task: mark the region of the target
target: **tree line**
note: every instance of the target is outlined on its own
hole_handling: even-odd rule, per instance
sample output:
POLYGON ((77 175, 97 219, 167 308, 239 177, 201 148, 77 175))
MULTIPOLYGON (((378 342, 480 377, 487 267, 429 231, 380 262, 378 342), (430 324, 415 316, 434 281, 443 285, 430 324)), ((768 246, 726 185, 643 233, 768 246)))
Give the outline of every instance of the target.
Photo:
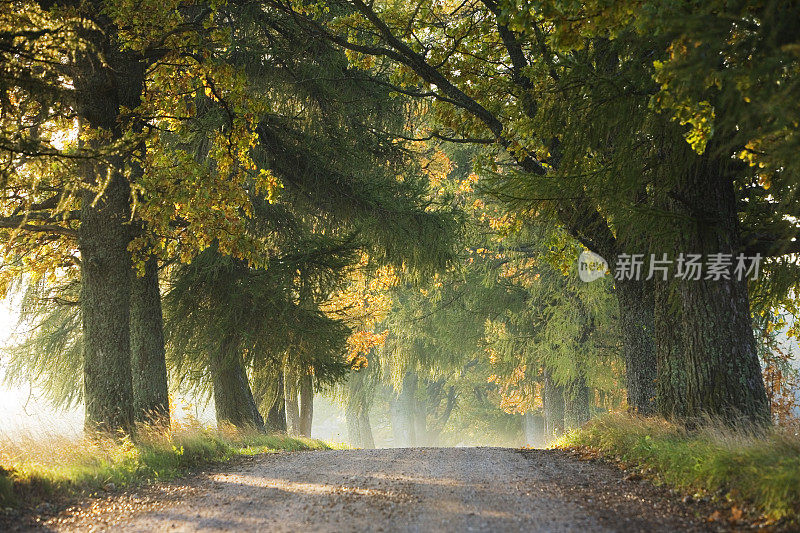
POLYGON ((539 1, 395 2, 329 1, 311 4, 278 0, 200 4, 172 1, 147 4, 120 1, 0 3, 0 156, 4 253, 0 289, 26 291, 23 315, 37 330, 12 352, 12 376, 39 375, 56 401, 84 401, 88 430, 133 433, 136 423, 167 418, 170 382, 214 396, 218 422, 263 429, 307 428, 313 390, 340 383, 353 432, 361 434, 377 382, 386 377, 398 394, 421 387, 436 397, 431 407, 414 407, 414 392, 394 399, 408 432, 434 435, 449 421, 459 392, 440 377, 465 375, 479 366, 492 375, 506 408, 543 400, 546 428, 578 424, 592 414, 590 397, 619 405, 622 386, 631 411, 690 421, 709 416, 730 423, 768 423, 771 411, 759 364, 757 327, 777 309, 793 310, 797 281, 797 130, 798 7, 787 1, 685 4, 539 1), (583 249, 593 250, 617 270, 621 257, 690 254, 764 257, 758 279, 683 279, 670 275, 583 285, 567 265, 583 249), (363 280, 379 278, 382 267, 397 273, 389 301, 364 309, 372 294, 363 280), (442 153, 458 164, 434 176, 435 158, 442 153), (414 409, 436 419, 428 429, 411 420, 414 409), (479 331, 480 343, 465 341, 463 331, 479 331), (476 353, 490 353, 489 366, 476 353))
POLYGON ((754 254, 767 258, 759 282, 737 279, 701 280, 659 279, 648 281, 616 280, 612 288, 617 299, 629 406, 637 412, 687 420, 708 416, 728 422, 765 423, 769 418, 769 407, 759 367, 750 311, 763 312, 792 298, 797 279, 796 156, 797 33, 790 20, 798 14, 792 2, 706 2, 701 5, 652 2, 494 2, 386 4, 352 0, 325 4, 340 17, 332 23, 326 20, 327 11, 277 0, 273 5, 295 16, 307 30, 345 48, 365 67, 377 63, 394 69, 394 90, 430 102, 436 120, 426 135, 490 147, 483 161, 487 191, 518 216, 555 223, 585 247, 608 259, 612 269, 621 254, 754 254))
POLYGON ((3 144, 5 239, 4 289, 27 285, 23 316, 37 327, 15 351, 12 367, 22 377, 33 368, 56 400, 84 402, 87 430, 132 433, 136 423, 161 420, 169 416, 167 364, 181 386, 211 391, 219 423, 285 431, 284 394, 299 388, 306 412, 314 389, 342 376, 351 366, 346 347, 351 330, 345 301, 341 309, 323 312, 320 307, 345 288, 354 274, 391 264, 413 276, 444 267, 450 259, 457 228, 455 216, 446 209, 432 209, 425 199, 425 184, 409 150, 396 144, 389 132, 405 128, 404 104, 367 74, 348 67, 346 56, 325 41, 304 36, 289 16, 252 5, 215 8, 161 3, 146 15, 133 3, 4 4, 3 144))

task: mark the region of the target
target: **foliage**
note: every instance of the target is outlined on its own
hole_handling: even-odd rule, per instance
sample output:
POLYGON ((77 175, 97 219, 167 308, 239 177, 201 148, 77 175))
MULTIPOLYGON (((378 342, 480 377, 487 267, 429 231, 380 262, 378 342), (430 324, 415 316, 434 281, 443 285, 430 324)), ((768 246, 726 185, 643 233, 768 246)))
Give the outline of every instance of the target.
MULTIPOLYGON (((109 3, 109 11, 118 22, 133 17, 134 24, 121 24, 122 48, 146 52, 157 44, 159 59, 148 72, 145 102, 134 113, 150 121, 141 175, 132 175, 136 216, 146 223, 147 231, 130 246, 133 251, 160 251, 169 283, 165 305, 170 358, 175 380, 184 387, 205 386, 207 352, 217 350, 220 342, 234 343, 263 380, 274 379, 275 369, 287 365, 306 372, 313 368, 318 386, 339 379, 358 354, 381 340, 353 307, 368 289, 362 285, 382 268, 393 268, 406 277, 423 276, 448 264, 458 224, 455 214, 422 200, 428 184, 409 151, 394 142, 393 132, 405 129, 403 103, 363 72, 347 69, 344 55, 318 39, 300 39, 290 18, 271 11, 233 5, 194 12, 176 3, 163 3, 145 17, 131 2, 109 3), (215 24, 223 13, 237 22, 233 34, 215 24), (280 178, 282 192, 262 182, 280 178)), ((80 399, 80 338, 78 309, 50 306, 59 289, 37 285, 43 301, 31 304, 32 335, 14 353, 14 377, 33 373, 59 403, 80 399), (64 373, 57 361, 73 371, 64 373)), ((374 314, 376 303, 364 301, 374 314)))
POLYGON ((375 410, 407 411, 409 402, 426 418, 426 430, 440 442, 519 442, 521 413, 541 407, 541 368, 549 367, 560 384, 584 378, 608 408, 619 403, 620 369, 614 309, 606 283, 588 284, 577 281, 572 258, 577 246, 562 233, 523 221, 505 212, 499 204, 475 188, 481 177, 473 171, 475 159, 481 156, 481 149, 463 148, 446 143, 429 143, 425 153, 426 171, 431 178, 434 197, 464 211, 468 217, 458 265, 422 284, 401 283, 388 288, 392 306, 377 329, 388 332, 385 343, 367 356, 368 368, 351 377, 343 394, 348 404, 371 406, 375 410), (413 388, 411 400, 404 389, 410 384, 413 388), (388 387, 388 399, 382 392, 388 387))
POLYGON ((15 336, 16 342, 7 347, 4 354, 5 374, 5 383, 23 383, 27 381, 32 385, 42 389, 48 399, 55 405, 62 407, 72 407, 83 401, 82 338, 79 300, 80 286, 75 280, 52 286, 40 280, 28 284, 22 300, 18 326, 19 331, 15 336))
POLYGON ((763 375, 771 408, 773 422, 777 425, 785 428, 796 429, 800 426, 800 418, 798 418, 798 393, 800 393, 800 377, 797 369, 791 365, 794 357, 790 340, 797 337, 793 330, 795 326, 792 313, 764 313, 755 317, 754 321, 759 350, 759 356, 762 363, 763 375))

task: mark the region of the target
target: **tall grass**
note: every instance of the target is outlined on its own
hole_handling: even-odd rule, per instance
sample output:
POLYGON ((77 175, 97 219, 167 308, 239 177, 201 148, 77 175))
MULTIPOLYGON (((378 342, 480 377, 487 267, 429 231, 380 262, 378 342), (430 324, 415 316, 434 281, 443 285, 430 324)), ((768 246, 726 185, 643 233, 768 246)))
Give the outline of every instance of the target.
POLYGON ((655 474, 657 479, 671 486, 686 490, 708 492, 751 507, 768 518, 800 524, 800 436, 781 429, 756 432, 735 432, 719 425, 710 423, 698 429, 690 431, 661 419, 635 417, 624 415, 608 415, 591 421, 583 428, 564 437, 558 442, 557 447, 583 446, 596 450, 606 456, 655 474))
POLYGON ((135 442, 128 438, 117 439, 50 437, 17 435, 12 439, 0 437, 0 507, 11 507, 34 504, 55 497, 87 494, 100 490, 116 489, 133 483, 170 478, 186 472, 193 467, 225 461, 235 456, 287 450, 329 449, 328 444, 315 440, 237 431, 220 431, 203 427, 196 423, 187 423, 168 429, 157 427, 140 427, 135 442))

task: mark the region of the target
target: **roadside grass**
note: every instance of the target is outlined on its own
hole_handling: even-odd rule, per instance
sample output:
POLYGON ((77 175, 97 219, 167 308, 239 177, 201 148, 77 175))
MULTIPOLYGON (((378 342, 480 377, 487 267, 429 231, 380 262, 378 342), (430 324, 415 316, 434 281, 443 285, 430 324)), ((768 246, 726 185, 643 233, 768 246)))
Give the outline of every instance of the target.
POLYGON ((735 432, 712 423, 691 431, 661 419, 612 414, 592 420, 583 427, 561 438, 554 446, 561 448, 579 448, 619 462, 628 467, 636 468, 656 481, 683 491, 723 499, 733 505, 734 514, 740 514, 742 508, 754 511, 771 521, 780 521, 800 525, 800 435, 778 428, 757 432, 735 432))
POLYGON ((173 478, 203 465, 220 463, 237 456, 284 451, 331 449, 333 445, 316 440, 238 431, 220 431, 203 427, 196 423, 175 425, 170 429, 155 427, 139 428, 135 442, 128 438, 116 439, 102 439, 51 437, 46 438, 18 436, 12 440, 0 437, 0 507, 11 508, 22 506, 29 507, 46 500, 90 494, 103 490, 113 490, 133 484, 173 478))

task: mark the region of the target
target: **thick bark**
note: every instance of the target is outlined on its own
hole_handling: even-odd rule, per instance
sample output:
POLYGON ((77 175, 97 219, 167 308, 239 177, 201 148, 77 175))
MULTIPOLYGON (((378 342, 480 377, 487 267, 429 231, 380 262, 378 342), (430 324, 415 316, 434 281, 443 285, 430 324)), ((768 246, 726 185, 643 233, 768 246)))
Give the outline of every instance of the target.
POLYGON ((277 388, 277 398, 269 410, 267 415, 266 426, 268 432, 273 433, 287 433, 287 427, 284 392, 284 381, 283 372, 279 372, 278 375, 279 382, 277 388))
POLYGON ((677 283, 672 280, 657 279, 655 283, 655 314, 654 319, 658 377, 657 388, 657 409, 659 414, 669 420, 683 415, 686 411, 685 400, 687 378, 686 373, 686 362, 683 358, 682 325, 682 316, 680 303, 676 294, 677 283))
POLYGON ((300 435, 300 412, 298 402, 298 393, 295 381, 286 373, 284 373, 284 389, 287 429, 290 435, 300 435))
POLYGON ((311 437, 313 417, 313 399, 314 395, 313 384, 313 376, 309 374, 301 377, 300 384, 300 405, 299 434, 304 437, 311 437))
POLYGON ((209 368, 211 372, 217 422, 219 428, 228 424, 240 429, 253 429, 263 432, 265 428, 264 422, 257 408, 248 380, 241 354, 229 348, 229 343, 222 343, 221 349, 216 353, 212 354, 209 360, 209 368))
POLYGON ((549 371, 545 370, 544 375, 543 408, 544 406, 544 427, 545 439, 548 440, 561 435, 564 431, 564 400, 563 387, 555 383, 549 371))
MULTIPOLYGON (((83 324, 85 406, 87 431, 121 432, 130 433, 133 429, 133 395, 131 369, 130 321, 131 267, 128 245, 130 241, 130 187, 124 175, 124 158, 119 155, 87 160, 82 166, 82 179, 86 187, 81 194, 81 223, 78 233, 78 244, 81 255, 81 300, 83 324)), ((134 108, 138 105, 143 85, 142 64, 114 50, 112 44, 113 28, 87 28, 81 32, 88 46, 77 53, 73 79, 76 92, 77 113, 82 125, 103 131, 118 139, 122 133, 118 120, 120 106, 134 108)), ((90 148, 99 147, 99 141, 90 141, 83 146, 90 148)))
POLYGON ((139 277, 134 273, 132 279, 131 304, 131 339, 132 375, 134 407, 134 417, 137 422, 158 423, 170 423, 167 370, 166 366, 162 311, 158 277, 158 263, 156 257, 152 257, 146 262, 143 276, 139 277))
POLYGON ((581 376, 570 381, 564 388, 564 425, 567 430, 578 428, 590 419, 590 391, 584 378, 581 376))
POLYGON ((93 205, 94 193, 83 193, 82 221, 79 233, 79 246, 81 254, 81 293, 86 425, 87 431, 122 432, 129 433, 133 430, 133 395, 131 370, 130 321, 130 258, 127 247, 128 242, 129 194, 128 184, 116 172, 101 199, 93 205))
MULTIPOLYGON (((737 280, 732 271, 729 279, 680 280, 678 286, 684 367, 664 383, 680 389, 671 392, 673 397, 682 394, 686 401, 676 405, 676 415, 687 420, 708 416, 735 425, 742 420, 763 425, 769 422, 769 407, 757 354, 750 313, 747 280, 737 280)), ((683 176, 677 195, 686 222, 680 233, 682 252, 702 254, 704 263, 715 253, 736 254, 741 246, 735 194, 727 162, 703 155, 692 169, 683 176)))
POLYGON ((656 358, 654 336, 654 299, 652 282, 631 280, 615 280, 614 292, 618 302, 623 345, 623 353, 626 370, 627 395, 629 410, 644 415, 651 415, 655 410, 656 384, 656 358))

